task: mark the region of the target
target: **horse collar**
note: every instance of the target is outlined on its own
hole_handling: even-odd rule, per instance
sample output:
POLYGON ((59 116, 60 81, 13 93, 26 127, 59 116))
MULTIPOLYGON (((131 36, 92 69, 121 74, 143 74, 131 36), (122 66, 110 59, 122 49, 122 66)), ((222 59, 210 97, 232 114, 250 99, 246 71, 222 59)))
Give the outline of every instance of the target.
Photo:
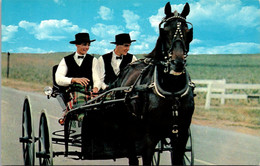
POLYGON ((186 77, 186 83, 185 87, 181 90, 176 92, 169 92, 162 89, 160 85, 158 80, 158 76, 157 65, 155 65, 154 71, 152 84, 154 89, 155 94, 156 94, 161 97, 163 98, 170 97, 170 98, 173 97, 179 97, 181 98, 187 95, 189 91, 192 86, 192 83, 190 81, 189 76, 187 72, 185 73, 186 77))

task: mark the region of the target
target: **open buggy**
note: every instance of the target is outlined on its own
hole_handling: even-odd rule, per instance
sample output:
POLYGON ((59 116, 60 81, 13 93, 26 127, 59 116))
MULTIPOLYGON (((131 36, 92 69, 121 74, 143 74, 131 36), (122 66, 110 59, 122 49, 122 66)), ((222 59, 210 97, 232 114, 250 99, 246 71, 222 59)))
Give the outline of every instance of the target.
MULTIPOLYGON (((23 107, 22 136, 20 140, 23 146, 23 156, 25 165, 34 165, 35 158, 39 158, 39 165, 53 165, 53 158, 60 156, 75 156, 79 159, 84 160, 96 160, 115 159, 127 157, 130 164, 137 164, 136 157, 142 157, 144 165, 174 165, 178 164, 190 165, 194 165, 194 158, 190 128, 191 119, 194 108, 193 92, 194 86, 185 67, 185 60, 188 49, 188 45, 192 38, 192 29, 188 29, 188 23, 185 19, 189 12, 189 5, 186 4, 181 14, 176 12, 172 13, 171 8, 168 2, 165 7, 165 12, 166 16, 159 25, 160 29, 160 34, 155 49, 144 59, 139 60, 127 66, 121 73, 110 89, 94 97, 90 91, 83 88, 78 85, 73 85, 66 89, 60 87, 54 82, 54 87, 45 89, 48 97, 53 97, 58 99, 64 112, 64 117, 58 121, 63 125, 64 129, 50 132, 46 110, 42 111, 40 116, 39 131, 38 137, 35 136, 33 120, 29 97, 25 98, 23 107), (53 144, 64 146, 64 151, 55 151, 52 147, 53 144), (184 54, 174 53, 180 49, 183 49, 184 54), (35 150, 35 143, 38 143, 38 151, 35 150), (80 150, 75 151, 72 147, 76 147, 80 150), (164 163, 167 159, 170 163, 164 163), (167 154, 166 158, 161 158, 167 154), (171 40, 166 39, 170 37, 171 40), (164 24, 163 28, 160 27, 164 24)), ((55 73, 56 66, 52 72, 55 73)))
MULTIPOLYGON (((126 125, 124 120, 129 118, 129 114, 125 108, 115 110, 113 107, 118 104, 118 105, 122 106, 127 98, 114 99, 111 95, 108 100, 106 96, 107 96, 119 91, 128 90, 129 87, 115 88, 104 93, 82 105, 76 105, 69 111, 65 114, 64 130, 55 131, 51 133, 48 124, 48 119, 45 109, 41 112, 38 137, 35 136, 34 131, 33 118, 32 116, 29 96, 24 99, 23 113, 22 136, 19 141, 23 143, 23 147, 24 165, 34 165, 35 157, 39 158, 40 165, 53 165, 53 157, 57 157, 62 155, 65 157, 72 156, 76 156, 83 160, 104 159, 111 159, 115 160, 118 158, 128 157, 127 149, 128 141, 127 134, 125 129, 126 125), (52 144, 58 144, 65 147, 64 152, 58 152, 52 149, 52 144), (75 123, 79 126, 81 122, 81 133, 78 133, 72 128, 75 123), (74 147, 81 147, 81 151, 70 151, 70 147, 74 147), (82 122, 78 121, 77 117, 83 113, 85 115, 82 122), (35 151, 35 143, 38 142, 38 152, 35 151)), ((166 138, 159 141, 154 153, 153 164, 158 166, 160 163, 160 156, 163 152, 167 151, 171 153, 173 150, 168 138, 166 138)), ((192 147, 192 138, 189 132, 189 140, 187 143, 185 155, 185 163, 193 166, 194 158, 192 147)), ((141 155, 141 141, 136 143, 137 154, 141 155)), ((137 97, 132 97, 129 99, 134 99, 137 97)), ((58 95, 56 91, 54 95, 58 95)))

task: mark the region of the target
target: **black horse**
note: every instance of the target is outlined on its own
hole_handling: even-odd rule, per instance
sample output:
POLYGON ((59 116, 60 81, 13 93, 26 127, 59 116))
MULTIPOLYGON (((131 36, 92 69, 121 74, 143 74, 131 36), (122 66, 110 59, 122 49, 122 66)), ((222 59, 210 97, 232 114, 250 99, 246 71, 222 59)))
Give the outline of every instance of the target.
MULTIPOLYGON (((130 87, 126 94, 126 98, 125 102, 128 110, 132 116, 141 121, 143 131, 141 156, 142 155, 144 165, 151 165, 154 150, 159 140, 170 138, 171 142, 170 143, 173 149, 172 162, 175 165, 183 165, 183 158, 188 137, 188 130, 190 126, 192 116, 194 109, 194 97, 193 93, 194 85, 191 83, 189 75, 185 67, 186 57, 189 50, 189 44, 193 38, 193 29, 188 27, 189 22, 186 21, 186 16, 189 14, 190 8, 188 3, 186 3, 183 10, 180 15, 176 10, 172 14, 170 2, 168 2, 165 7, 165 16, 162 20, 159 26, 160 32, 156 45, 152 52, 148 54, 146 58, 135 62, 127 66, 120 74, 114 85, 116 87, 130 87), (128 97, 138 96, 136 100, 127 100, 128 97)), ((138 160, 135 158, 136 152, 134 148, 130 148, 131 152, 129 156, 129 164, 138 165, 138 160)), ((134 142, 136 138, 133 134, 130 140, 134 142)))

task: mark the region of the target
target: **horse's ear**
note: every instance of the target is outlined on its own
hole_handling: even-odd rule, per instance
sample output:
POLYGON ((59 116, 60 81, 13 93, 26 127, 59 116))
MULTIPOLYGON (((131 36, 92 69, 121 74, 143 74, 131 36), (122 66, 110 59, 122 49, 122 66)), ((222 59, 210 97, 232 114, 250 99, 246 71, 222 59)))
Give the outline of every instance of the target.
POLYGON ((181 14, 182 17, 186 18, 187 14, 188 15, 190 11, 190 7, 188 3, 186 3, 181 14))
POLYGON ((171 15, 172 14, 171 11, 171 6, 169 1, 165 6, 165 13, 166 17, 171 15))

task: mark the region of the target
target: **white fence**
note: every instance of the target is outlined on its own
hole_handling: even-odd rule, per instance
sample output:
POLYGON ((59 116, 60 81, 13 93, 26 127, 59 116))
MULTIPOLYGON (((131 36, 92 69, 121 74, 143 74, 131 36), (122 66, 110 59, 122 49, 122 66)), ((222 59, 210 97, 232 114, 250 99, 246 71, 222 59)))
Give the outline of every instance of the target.
POLYGON ((225 99, 239 99, 258 98, 259 100, 260 94, 228 94, 226 93, 227 89, 244 89, 242 90, 249 89, 255 89, 260 90, 260 84, 233 84, 229 83, 227 84, 225 79, 221 80, 192 80, 196 85, 195 92, 204 92, 208 93, 206 95, 205 109, 209 109, 210 107, 210 103, 212 98, 220 98, 221 100, 221 104, 225 104, 225 99))

